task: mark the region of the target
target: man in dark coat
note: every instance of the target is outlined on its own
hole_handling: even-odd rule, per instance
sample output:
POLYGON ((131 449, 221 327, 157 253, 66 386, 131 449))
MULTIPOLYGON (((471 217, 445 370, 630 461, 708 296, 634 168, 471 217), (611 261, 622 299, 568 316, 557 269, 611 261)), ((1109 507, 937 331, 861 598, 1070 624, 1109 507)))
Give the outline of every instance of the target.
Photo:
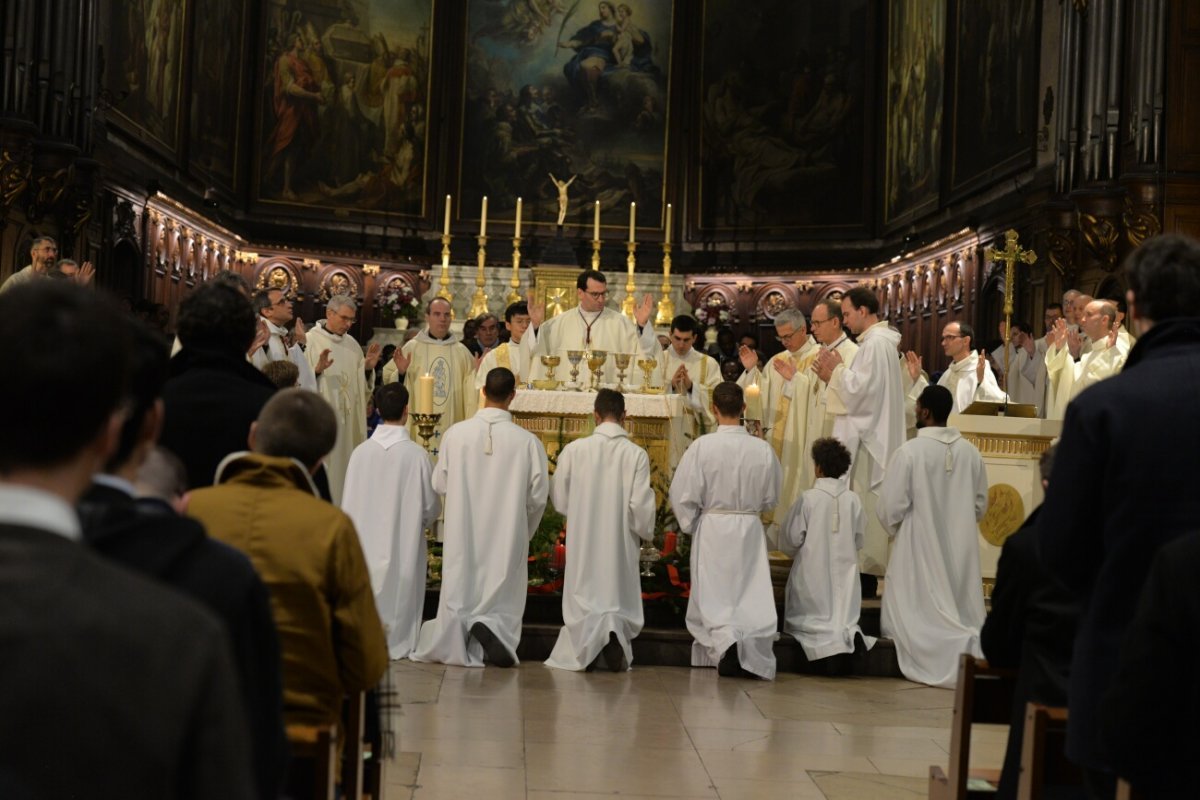
POLYGON ((1200 243, 1184 236, 1166 235, 1149 239, 1129 256, 1126 265, 1130 317, 1140 338, 1131 351, 1122 373, 1084 390, 1067 408, 1053 476, 1038 522, 1037 538, 1044 565, 1081 601, 1084 610, 1073 652, 1069 694, 1068 757, 1083 768, 1092 795, 1112 797, 1112 760, 1099 741, 1099 707, 1116 671, 1120 646, 1133 614, 1151 561, 1161 545, 1195 528, 1200 515, 1200 492, 1196 492, 1196 453, 1200 451, 1200 416, 1194 409, 1200 386, 1200 243))

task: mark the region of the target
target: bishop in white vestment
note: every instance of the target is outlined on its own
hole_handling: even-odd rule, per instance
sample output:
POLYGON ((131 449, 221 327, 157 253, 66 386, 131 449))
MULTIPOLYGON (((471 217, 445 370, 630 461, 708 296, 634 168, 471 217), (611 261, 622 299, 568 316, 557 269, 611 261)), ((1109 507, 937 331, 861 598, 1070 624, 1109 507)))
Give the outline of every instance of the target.
MULTIPOLYGON (((475 387, 477 391, 483 388, 487 373, 497 367, 503 367, 513 372, 516 377, 518 387, 525 386, 531 379, 531 366, 528 362, 526 353, 521 349, 520 344, 530 324, 530 319, 525 301, 509 304, 505 314, 505 326, 510 334, 510 340, 487 351, 483 357, 475 373, 475 387)), ((556 372, 556 377, 562 373, 556 372)))
POLYGON ((416 645, 422 619, 426 582, 426 543, 423 530, 437 519, 441 505, 431 483, 432 463, 424 449, 412 440, 406 428, 408 392, 401 384, 389 384, 376 392, 376 406, 384 420, 369 439, 357 447, 350 458, 341 507, 354 522, 367 564, 379 614, 385 628, 390 657, 395 660, 407 657, 416 645))
POLYGON ((773 679, 777 668, 773 651, 778 621, 767 556, 767 543, 760 515, 775 509, 783 471, 768 443, 751 436, 738 422, 744 406, 740 387, 726 381, 714 389, 714 412, 719 426, 713 434, 697 438, 688 448, 675 471, 668 496, 682 531, 693 535, 690 556, 692 582, 686 615, 686 625, 694 640, 691 659, 692 666, 716 667, 722 676, 735 676, 744 671, 763 679, 773 679))
POLYGON ((432 481, 434 489, 445 498, 442 580, 437 616, 422 625, 417 649, 410 656, 411 660, 474 667, 483 666, 485 653, 489 662, 498 666, 515 666, 528 587, 528 547, 542 517, 548 494, 547 456, 539 439, 513 422, 508 407, 515 394, 515 379, 511 372, 500 367, 490 372, 485 385, 486 405, 471 418, 453 426, 443 437, 432 481))
MULTIPOLYGON (((269 335, 266 343, 252 352, 251 361, 255 367, 261 370, 271 361, 289 360, 296 365, 299 371, 299 386, 310 391, 317 391, 317 382, 313 367, 309 362, 299 340, 289 346, 287 340, 289 332, 285 326, 293 320, 292 303, 281 289, 269 289, 256 292, 253 302, 260 319, 260 324, 265 326, 269 335)), ((303 324, 299 323, 297 333, 298 339, 305 338, 303 324)))
POLYGON ((333 503, 340 506, 346 472, 351 454, 357 446, 366 440, 366 411, 368 395, 374 385, 374 370, 381 353, 381 345, 370 344, 365 358, 362 349, 348 330, 356 319, 356 303, 345 295, 335 295, 327 304, 327 319, 319 321, 307 335, 309 343, 305 355, 317 378, 317 390, 332 406, 338 422, 338 436, 333 449, 324 459, 333 503))
POLYGON ((719 364, 710 356, 698 351, 694 347, 699 326, 695 319, 687 315, 679 315, 673 319, 670 332, 670 346, 657 352, 657 366, 654 373, 656 381, 673 393, 683 397, 686 412, 693 422, 689 433, 694 436, 711 430, 716 424, 711 412, 711 392, 722 380, 719 364))
POLYGON ((566 560, 562 602, 564 624, 546 666, 568 670, 586 670, 602 652, 610 669, 620 671, 632 664, 631 642, 643 628, 643 617, 639 561, 641 542, 653 539, 656 510, 655 496, 650 481, 650 466, 647 451, 631 441, 623 425, 625 416, 624 396, 611 389, 600 389, 595 402, 596 429, 592 435, 568 443, 559 454, 551 484, 553 506, 567 517, 566 560))
POLYGON ((901 446, 888 465, 878 504, 879 517, 894 538, 882 604, 881 633, 894 640, 900 669, 908 680, 945 688, 955 687, 959 657, 963 652, 982 658, 979 635, 985 616, 980 572, 977 523, 987 509, 988 482, 982 458, 974 446, 961 437, 957 429, 944 427, 952 405, 947 388, 927 387, 918 400, 919 436, 901 446))

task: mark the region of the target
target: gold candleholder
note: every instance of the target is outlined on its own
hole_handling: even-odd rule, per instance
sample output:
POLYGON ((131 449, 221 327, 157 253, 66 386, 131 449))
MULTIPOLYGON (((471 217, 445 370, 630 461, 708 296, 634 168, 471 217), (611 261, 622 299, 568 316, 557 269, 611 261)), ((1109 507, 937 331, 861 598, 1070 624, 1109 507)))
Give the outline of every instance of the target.
POLYGON ((506 300, 509 305, 521 301, 520 287, 519 268, 521 254, 520 251, 521 237, 514 237, 512 241, 513 243, 513 251, 512 255, 513 261, 510 283, 511 290, 507 296, 506 300))
POLYGON ((591 266, 593 270, 599 271, 600 267, 601 259, 600 255, 601 241, 600 239, 594 239, 592 242, 592 247, 591 266))
POLYGON ((623 393, 627 391, 624 382, 627 370, 631 362, 632 354, 626 353, 616 353, 614 356, 614 362, 618 371, 618 382, 617 391, 623 393))
POLYGON ((442 260, 441 271, 439 281, 440 286, 436 296, 449 302, 453 300, 449 289, 450 281, 450 272, 449 268, 450 254, 450 246, 451 238, 449 234, 443 234, 441 238, 442 246, 442 250, 441 254, 442 260))
POLYGON ((571 367, 570 375, 571 379, 571 385, 574 391, 581 391, 581 387, 578 380, 580 363, 584 360, 585 351, 579 350, 567 350, 567 359, 571 367))
POLYGON ((663 281, 661 287, 661 296, 657 305, 657 313, 655 321, 658 326, 669 326, 675 315, 674 303, 670 298, 670 285, 671 251, 672 245, 664 242, 663 249, 663 281))
POLYGON ((643 373, 643 383, 640 389, 641 393, 648 394, 660 394, 665 391, 664 387, 656 387, 652 386, 652 373, 656 368, 658 364, 655 359, 638 359, 637 364, 643 373))
POLYGON ((476 288, 468 314, 471 319, 488 312, 488 297, 484 289, 485 283, 485 269, 487 237, 482 235, 477 237, 478 246, 477 257, 477 273, 475 281, 476 288))
POLYGON ((637 246, 636 242, 627 242, 627 273, 626 296, 622 303, 622 313, 632 320, 635 320, 635 309, 636 303, 634 295, 636 288, 634 280, 634 274, 636 263, 636 250, 637 246))
POLYGON ((418 434, 423 441, 423 446, 426 451, 432 455, 438 454, 436 448, 431 448, 430 443, 442 415, 440 412, 427 414, 413 412, 411 415, 416 424, 418 434))
POLYGON ((601 371, 607 359, 608 353, 602 350, 592 350, 588 352, 587 361, 591 375, 590 387, 592 391, 599 391, 601 380, 601 371))

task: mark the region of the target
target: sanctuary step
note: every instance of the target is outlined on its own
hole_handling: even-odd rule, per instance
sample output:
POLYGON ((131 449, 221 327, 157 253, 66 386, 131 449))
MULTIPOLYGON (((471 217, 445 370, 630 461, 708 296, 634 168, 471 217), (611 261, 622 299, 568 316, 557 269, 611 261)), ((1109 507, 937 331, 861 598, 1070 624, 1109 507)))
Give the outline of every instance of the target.
MULTIPOLYGON (((689 666, 693 639, 686 629, 684 618, 686 599, 677 600, 677 610, 665 601, 654 601, 644 604, 645 626, 633 643, 634 664, 662 666, 689 666)), ((562 626, 561 597, 557 595, 530 595, 527 601, 518 656, 523 662, 544 661, 550 654, 562 626)), ((879 639, 870 651, 852 656, 849 666, 851 675, 878 677, 901 677, 893 642, 888 639, 879 639)), ((812 665, 807 661, 800 645, 787 635, 781 635, 774 647, 778 671, 814 674, 825 674, 825 664, 812 665)), ((880 600, 863 600, 860 625, 867 635, 878 637, 880 629, 880 600)), ((429 620, 437 615, 438 591, 430 588, 426 594, 424 617, 429 620)), ((778 612, 781 620, 784 609, 780 606, 778 612)))

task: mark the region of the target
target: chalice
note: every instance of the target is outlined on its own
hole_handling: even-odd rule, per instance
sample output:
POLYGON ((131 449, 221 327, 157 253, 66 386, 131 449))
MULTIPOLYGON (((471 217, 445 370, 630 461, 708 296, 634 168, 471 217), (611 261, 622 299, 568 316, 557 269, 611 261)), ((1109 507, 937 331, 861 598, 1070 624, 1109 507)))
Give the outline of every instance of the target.
POLYGON ((557 355, 542 355, 540 358, 541 362, 546 368, 546 379, 534 382, 535 388, 549 390, 553 390, 558 387, 560 382, 554 379, 554 370, 561 362, 561 357, 557 355))
POLYGON ((652 387, 652 372, 657 368, 657 361, 654 359, 638 359, 637 364, 643 373, 643 382, 640 392, 647 394, 658 394, 663 392, 663 387, 652 387))
POLYGON ((661 552, 651 543, 644 543, 640 549, 639 555, 639 559, 642 569, 640 573, 640 577, 654 577, 653 568, 654 564, 662 558, 661 552))
POLYGON ((626 372, 631 362, 632 354, 626 353, 616 353, 614 356, 614 361, 618 371, 618 382, 617 391, 623 393, 627 390, 624 384, 626 372))
POLYGON ((591 374, 591 390, 596 392, 600 388, 601 378, 601 371, 607 359, 608 353, 602 350, 590 350, 588 356, 587 361, 591 374))
POLYGON ((572 385, 575 391, 580 391, 581 389, 578 379, 579 371, 579 367, 584 358, 584 351, 580 350, 567 350, 567 359, 571 366, 570 376, 572 385))

